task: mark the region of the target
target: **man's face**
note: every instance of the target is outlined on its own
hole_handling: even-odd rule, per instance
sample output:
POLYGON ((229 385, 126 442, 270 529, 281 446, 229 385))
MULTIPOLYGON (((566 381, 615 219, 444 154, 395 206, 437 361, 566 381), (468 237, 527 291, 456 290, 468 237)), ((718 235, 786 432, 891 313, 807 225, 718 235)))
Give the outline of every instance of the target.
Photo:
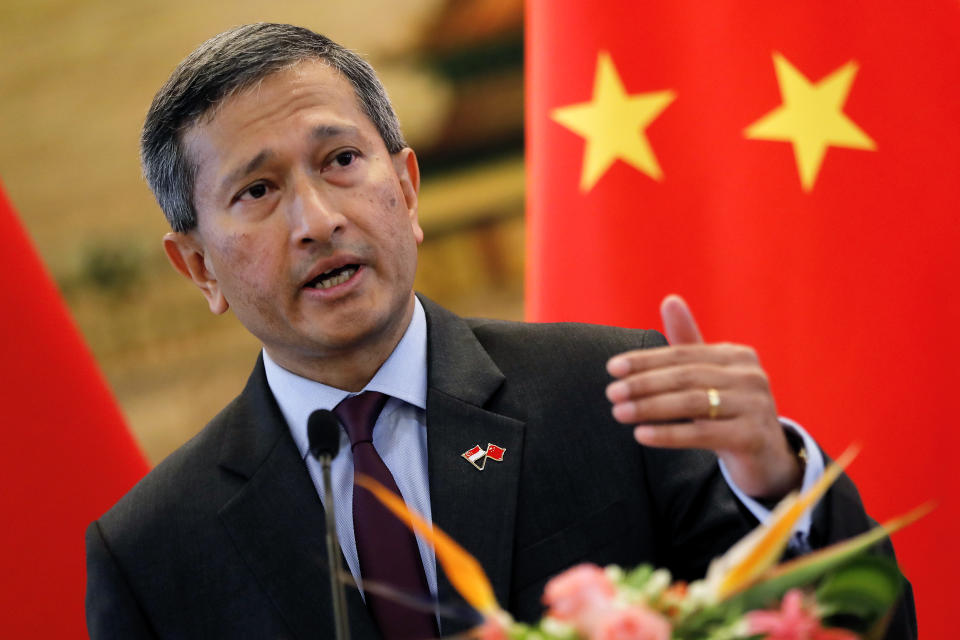
POLYGON ((168 234, 164 244, 173 264, 202 289, 214 314, 232 308, 243 325, 263 342, 271 357, 291 370, 305 374, 317 358, 341 357, 393 347, 408 324, 414 306, 412 293, 417 247, 423 236, 417 220, 418 171, 415 157, 409 148, 391 157, 372 122, 363 114, 351 85, 321 61, 307 61, 269 76, 254 87, 225 100, 213 113, 185 133, 184 144, 197 172, 194 199, 198 215, 198 228, 186 234, 168 234))

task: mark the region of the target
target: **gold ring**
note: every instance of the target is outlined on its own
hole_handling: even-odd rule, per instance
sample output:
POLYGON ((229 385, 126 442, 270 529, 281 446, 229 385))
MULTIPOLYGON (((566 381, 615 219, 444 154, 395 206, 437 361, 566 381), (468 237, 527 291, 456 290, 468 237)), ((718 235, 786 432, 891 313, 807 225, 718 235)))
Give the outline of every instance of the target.
POLYGON ((712 420, 716 419, 718 417, 721 403, 719 391, 715 388, 709 388, 707 391, 708 401, 709 407, 708 418, 712 420))

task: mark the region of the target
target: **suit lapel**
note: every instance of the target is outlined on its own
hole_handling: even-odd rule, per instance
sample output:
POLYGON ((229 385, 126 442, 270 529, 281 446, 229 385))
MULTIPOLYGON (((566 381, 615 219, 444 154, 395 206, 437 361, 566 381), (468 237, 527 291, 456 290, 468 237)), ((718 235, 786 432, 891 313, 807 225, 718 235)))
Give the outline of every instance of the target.
MULTIPOLYGON (((266 382, 262 361, 258 362, 245 390, 229 410, 233 412, 233 425, 221 448, 220 466, 247 479, 241 489, 220 510, 219 515, 241 555, 296 637, 303 639, 334 636, 334 632, 326 555, 324 511, 308 473, 266 382)), ((378 634, 357 591, 347 587, 347 598, 352 636, 356 638, 379 638, 378 634)))
MULTIPOLYGON (((504 608, 508 605, 513 557, 515 513, 522 455, 524 422, 486 408, 495 392, 504 384, 504 376, 464 321, 427 300, 421 298, 428 319, 428 388, 427 405, 428 459, 432 515, 434 522, 478 559, 492 582, 498 600, 504 608), (491 443, 506 449, 502 462, 487 460, 482 472, 461 456, 476 444, 485 449, 491 443)), ((439 598, 442 603, 462 602, 444 574, 438 567, 439 598)), ((445 620, 441 621, 443 634, 455 633, 471 626, 468 621, 445 620)))

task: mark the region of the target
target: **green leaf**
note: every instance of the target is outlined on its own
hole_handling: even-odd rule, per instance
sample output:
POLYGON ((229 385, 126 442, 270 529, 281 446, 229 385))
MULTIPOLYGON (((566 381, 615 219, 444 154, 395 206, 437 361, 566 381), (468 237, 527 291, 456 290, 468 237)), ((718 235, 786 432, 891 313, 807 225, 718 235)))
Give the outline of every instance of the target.
POLYGON ((903 578, 895 563, 886 557, 864 555, 856 558, 838 569, 826 578, 816 592, 818 601, 829 615, 852 615, 871 622, 881 617, 892 607, 902 590, 903 578))
POLYGON ((731 599, 747 610, 763 608, 780 599, 790 589, 811 585, 822 576, 838 567, 844 565, 852 559, 863 556, 869 547, 886 537, 891 533, 923 516, 931 510, 933 505, 928 503, 900 517, 887 522, 853 538, 835 544, 775 567, 758 583, 731 599))
POLYGON ((654 573, 654 568, 650 565, 644 564, 638 566, 625 574, 623 581, 624 585, 637 589, 642 589, 654 573))
POLYGON ((672 637, 676 640, 696 640, 704 638, 712 638, 718 630, 728 629, 742 617, 744 612, 739 603, 732 600, 728 601, 699 610, 680 620, 676 621, 672 637))

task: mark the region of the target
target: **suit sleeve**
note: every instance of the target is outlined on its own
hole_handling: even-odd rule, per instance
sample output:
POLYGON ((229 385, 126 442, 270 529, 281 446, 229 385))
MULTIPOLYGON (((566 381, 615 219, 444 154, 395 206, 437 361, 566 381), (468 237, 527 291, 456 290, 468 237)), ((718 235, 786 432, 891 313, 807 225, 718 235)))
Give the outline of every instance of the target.
POLYGON ((86 534, 87 574, 86 617, 89 636, 93 640, 129 640, 154 639, 158 637, 151 629, 143 612, 107 545, 97 521, 88 526, 86 534))

